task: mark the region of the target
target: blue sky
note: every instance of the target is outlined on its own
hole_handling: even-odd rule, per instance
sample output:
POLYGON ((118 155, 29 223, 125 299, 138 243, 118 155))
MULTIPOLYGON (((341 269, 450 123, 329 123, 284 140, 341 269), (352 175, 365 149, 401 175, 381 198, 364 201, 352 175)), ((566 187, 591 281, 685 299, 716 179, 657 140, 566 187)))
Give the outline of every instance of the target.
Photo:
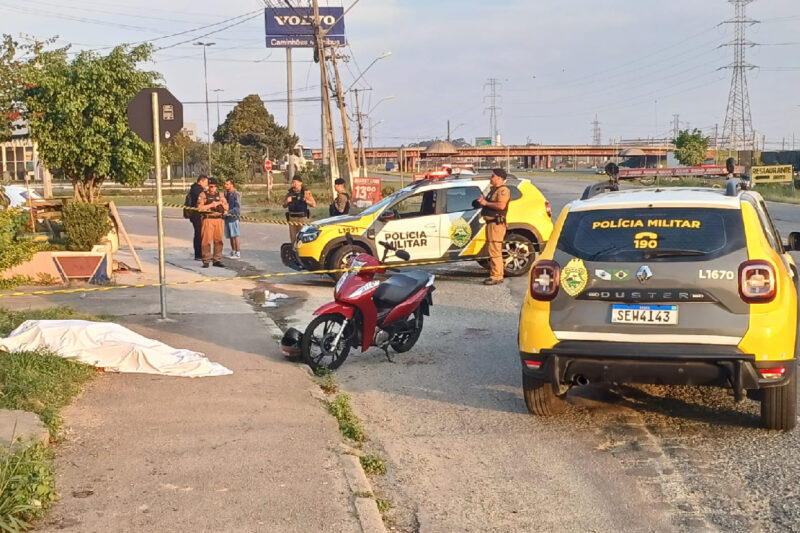
MULTIPOLYGON (((716 124, 722 129, 730 81, 730 70, 716 70, 732 61, 732 48, 719 46, 732 39, 732 27, 719 23, 733 16, 733 6, 724 0, 673 0, 669 2, 622 0, 480 0, 361 0, 346 17, 350 61, 341 66, 346 87, 377 57, 388 50, 392 55, 375 63, 356 85, 364 91, 366 109, 373 108, 374 145, 396 145, 446 135, 446 122, 450 119, 454 137, 489 136, 489 118, 484 109, 485 83, 493 77, 501 83, 499 129, 505 143, 591 143, 594 114, 601 121, 602 140, 670 135, 674 113, 680 115, 681 127, 697 127, 712 135, 716 124)), ((0 0, 4 15, 0 32, 43 38, 58 35, 60 44, 72 43, 75 49, 93 48, 157 38, 253 12, 255 18, 223 31, 200 38, 221 26, 156 41, 157 46, 170 46, 156 53, 152 68, 162 73, 169 89, 182 101, 197 102, 204 100, 202 50, 183 41, 199 38, 217 43, 209 49, 208 66, 212 131, 217 124, 215 97, 227 102, 257 92, 266 99, 285 100, 286 72, 284 51, 264 48, 263 2, 254 0, 176 0, 170 1, 74 0, 66 5, 55 0, 0 0)), ((767 147, 779 147, 784 138, 800 147, 800 95, 800 4, 795 0, 758 0, 748 6, 748 15, 763 22, 748 29, 748 38, 763 45, 747 49, 747 61, 762 68, 747 73, 755 131, 766 136, 767 147)), ((295 50, 293 74, 296 98, 318 96, 319 75, 309 50, 295 50)), ((295 127, 304 145, 319 146, 319 101, 295 103, 295 127)), ((205 106, 187 103, 184 115, 205 135, 205 106)), ((281 124, 286 122, 286 103, 279 101, 266 103, 281 124)), ((234 104, 220 104, 222 119, 234 104)), ((321 5, 343 5, 339 0, 321 0, 321 5)))

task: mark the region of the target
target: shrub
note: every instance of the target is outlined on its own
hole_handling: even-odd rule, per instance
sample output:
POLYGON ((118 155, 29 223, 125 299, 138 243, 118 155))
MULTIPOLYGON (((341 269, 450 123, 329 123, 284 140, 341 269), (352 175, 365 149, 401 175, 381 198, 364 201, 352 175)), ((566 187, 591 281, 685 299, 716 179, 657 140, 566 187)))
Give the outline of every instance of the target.
POLYGON ((87 251, 97 244, 108 234, 112 227, 106 207, 100 204, 77 202, 71 202, 64 206, 62 213, 63 221, 69 242, 69 249, 87 251))
POLYGON ((31 520, 43 517, 46 511, 56 499, 54 476, 51 465, 51 452, 41 444, 37 444, 15 453, 4 449, 0 461, 0 531, 7 532, 25 531, 32 528, 31 520))
POLYGON ((27 223, 27 216, 18 209, 9 209, 7 210, 0 210, 0 272, 29 260, 30 260, 37 249, 37 244, 30 241, 17 239, 17 234, 27 223))

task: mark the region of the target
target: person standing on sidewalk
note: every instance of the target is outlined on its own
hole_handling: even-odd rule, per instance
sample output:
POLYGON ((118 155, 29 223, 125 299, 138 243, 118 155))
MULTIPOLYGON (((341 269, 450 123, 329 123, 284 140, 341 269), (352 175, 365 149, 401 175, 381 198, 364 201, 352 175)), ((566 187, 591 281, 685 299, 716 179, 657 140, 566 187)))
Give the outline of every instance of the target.
POLYGON ((197 209, 203 211, 202 230, 202 254, 203 268, 208 268, 212 257, 212 243, 213 245, 213 265, 217 267, 223 267, 222 259, 223 247, 223 216, 228 212, 228 205, 224 195, 219 192, 217 180, 209 177, 208 184, 208 191, 199 195, 197 209))
POLYGON ((489 194, 486 198, 481 194, 477 201, 482 207, 481 214, 486 222, 486 232, 490 261, 490 277, 484 280, 484 285, 495 285, 503 282, 504 270, 502 252, 507 226, 506 219, 510 197, 510 190, 505 184, 507 174, 505 170, 498 168, 493 170, 490 180, 491 187, 489 194))
POLYGON ((350 196, 345 191, 345 180, 341 178, 337 178, 334 183, 334 187, 337 194, 336 197, 329 207, 329 215, 333 217, 348 214, 350 209, 350 196))
POLYGON ((224 187, 225 191, 224 195, 228 205, 228 213, 224 221, 224 237, 230 239, 231 249, 230 258, 241 258, 240 251, 240 241, 239 218, 241 214, 241 193, 235 189, 235 185, 232 179, 229 178, 225 180, 224 187))
POLYGON ((190 188, 185 199, 185 207, 190 208, 184 210, 184 218, 187 218, 192 223, 194 234, 193 239, 194 259, 198 261, 202 261, 202 214, 196 211, 199 196, 208 188, 208 177, 202 173, 190 188))
POLYGON ((303 225, 309 221, 310 214, 309 207, 316 207, 316 203, 310 191, 304 188, 302 178, 299 174, 292 177, 292 186, 289 190, 283 203, 283 207, 287 209, 286 217, 289 224, 290 238, 290 244, 294 244, 296 236, 299 232, 303 225))

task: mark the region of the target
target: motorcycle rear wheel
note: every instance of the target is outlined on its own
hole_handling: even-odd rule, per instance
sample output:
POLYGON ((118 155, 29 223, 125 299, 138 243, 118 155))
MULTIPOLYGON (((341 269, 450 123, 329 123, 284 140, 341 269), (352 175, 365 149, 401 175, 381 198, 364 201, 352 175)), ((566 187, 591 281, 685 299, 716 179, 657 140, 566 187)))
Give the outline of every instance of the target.
POLYGON ((394 335, 390 345, 396 352, 401 353, 409 351, 417 342, 421 334, 424 320, 424 316, 419 306, 406 321, 413 324, 412 328, 394 335))
POLYGON ((338 343, 334 346, 333 344, 342 329, 345 318, 342 314, 326 314, 315 317, 307 327, 301 341, 301 352, 303 359, 315 372, 322 367, 330 370, 334 370, 341 366, 348 356, 351 346, 351 330, 347 326, 341 334, 338 343))

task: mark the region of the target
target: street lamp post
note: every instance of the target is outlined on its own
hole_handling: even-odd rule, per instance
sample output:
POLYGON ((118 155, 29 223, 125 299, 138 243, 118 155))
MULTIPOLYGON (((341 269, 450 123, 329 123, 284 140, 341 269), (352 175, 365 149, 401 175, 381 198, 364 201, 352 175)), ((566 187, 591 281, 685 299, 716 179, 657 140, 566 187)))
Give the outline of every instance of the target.
POLYGON ((207 62, 206 49, 216 44, 213 42, 203 42, 199 41, 194 43, 194 45, 203 47, 204 70, 205 88, 205 103, 207 119, 207 131, 208 153, 208 168, 207 172, 211 174, 211 140, 210 119, 209 106, 208 89, 207 66, 207 62))
POLYGON ((388 57, 392 55, 392 52, 388 51, 382 54, 373 60, 361 73, 351 84, 349 88, 344 92, 349 92, 355 85, 366 73, 376 62, 380 60, 388 57))

